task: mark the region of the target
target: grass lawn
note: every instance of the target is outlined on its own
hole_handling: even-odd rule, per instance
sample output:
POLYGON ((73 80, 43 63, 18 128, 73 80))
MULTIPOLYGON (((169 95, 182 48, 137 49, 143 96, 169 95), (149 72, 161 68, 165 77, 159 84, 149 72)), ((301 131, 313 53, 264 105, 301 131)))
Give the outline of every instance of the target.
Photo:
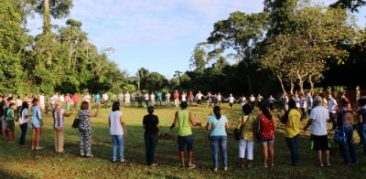
MULTIPOLYGON (((333 153, 331 158, 333 167, 321 169, 317 167, 315 152, 311 151, 308 133, 301 136, 300 142, 300 166, 291 168, 288 149, 280 129, 275 142, 276 158, 276 166, 270 170, 262 167, 261 147, 256 143, 255 150, 255 168, 244 169, 238 168, 238 141, 235 141, 230 130, 228 146, 229 162, 229 171, 215 173, 211 171, 212 162, 211 151, 206 131, 202 128, 194 128, 194 154, 195 162, 198 168, 193 170, 183 169, 178 167, 177 147, 175 136, 175 131, 170 131, 169 127, 174 115, 175 109, 156 109, 156 113, 160 118, 160 132, 169 134, 174 137, 160 139, 156 153, 156 161, 160 164, 153 168, 145 166, 145 157, 143 137, 142 118, 146 113, 145 109, 132 108, 124 107, 122 110, 128 125, 128 134, 125 140, 125 154, 128 164, 116 164, 111 162, 111 139, 108 128, 107 116, 109 109, 102 109, 97 118, 92 118, 93 142, 92 150, 96 157, 91 159, 78 157, 79 150, 78 146, 79 134, 77 130, 70 127, 74 117, 66 118, 65 141, 65 154, 60 155, 54 153, 54 132, 52 128, 52 121, 50 115, 45 115, 45 125, 41 139, 41 144, 45 149, 34 152, 29 148, 21 148, 16 144, 5 144, 4 139, 0 136, 0 178, 256 178, 353 178, 362 178, 366 171, 366 161, 361 151, 361 146, 357 145, 360 162, 358 165, 343 165, 338 153, 333 153)), ((211 108, 201 107, 192 107, 191 109, 202 124, 206 123, 207 117, 211 112, 211 108)), ((236 124, 241 116, 238 104, 234 110, 229 110, 228 106, 224 105, 223 114, 227 115, 232 124, 236 124)), ((28 129, 27 143, 30 144, 31 131, 28 129)), ((19 136, 19 130, 17 126, 17 139, 19 136)))

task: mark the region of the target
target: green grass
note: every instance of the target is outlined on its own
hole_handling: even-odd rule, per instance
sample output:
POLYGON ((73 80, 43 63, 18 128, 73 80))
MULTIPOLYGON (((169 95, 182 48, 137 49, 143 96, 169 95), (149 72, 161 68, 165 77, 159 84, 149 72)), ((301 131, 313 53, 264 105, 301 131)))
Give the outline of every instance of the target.
MULTIPOLYGON (((54 134, 50 115, 46 115, 41 141, 41 145, 47 147, 43 150, 34 152, 27 148, 21 148, 16 144, 6 144, 1 136, 0 139, 0 178, 256 178, 353 178, 362 178, 366 171, 366 162, 361 151, 361 147, 357 145, 360 161, 359 165, 344 166, 338 153, 332 153, 332 159, 333 167, 321 169, 317 167, 315 153, 309 149, 309 142, 308 133, 301 136, 300 143, 301 162, 298 167, 289 167, 289 153, 280 128, 275 142, 276 158, 276 167, 267 170, 262 167, 261 147, 256 143, 255 150, 255 167, 250 169, 242 169, 238 167, 238 142, 233 139, 232 130, 230 130, 228 146, 229 162, 229 171, 214 173, 210 170, 212 163, 210 147, 206 131, 201 128, 194 129, 195 144, 194 149, 194 158, 198 168, 193 170, 181 169, 178 166, 177 148, 174 131, 168 130, 174 115, 175 109, 156 109, 156 114, 160 117, 161 133, 168 133, 174 137, 169 139, 160 140, 156 153, 156 159, 160 165, 152 168, 145 166, 142 118, 145 114, 145 109, 130 108, 124 107, 122 110, 128 125, 128 135, 125 140, 125 156, 129 162, 125 164, 117 164, 111 163, 111 139, 109 135, 107 119, 108 110, 102 109, 98 117, 92 119, 93 135, 93 152, 96 157, 92 159, 78 157, 79 132, 71 127, 73 116, 66 119, 65 140, 65 147, 66 153, 61 155, 55 154, 53 150, 54 134)), ((202 124, 206 124, 206 118, 211 113, 211 108, 199 107, 190 108, 202 124)), ((225 105, 222 112, 227 115, 232 124, 236 124, 240 116, 240 111, 238 107, 231 110, 225 105)), ((31 130, 28 134, 27 143, 30 143, 31 130)), ((17 127, 17 138, 20 132, 17 127)))

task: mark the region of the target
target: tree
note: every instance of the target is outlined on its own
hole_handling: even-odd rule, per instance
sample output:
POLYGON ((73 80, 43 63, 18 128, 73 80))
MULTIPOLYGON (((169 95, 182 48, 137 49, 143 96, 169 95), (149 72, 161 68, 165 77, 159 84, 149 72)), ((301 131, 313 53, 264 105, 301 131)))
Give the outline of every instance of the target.
POLYGON ((350 10, 353 12, 358 12, 358 9, 361 7, 366 5, 366 1, 364 0, 339 0, 334 3, 330 5, 330 7, 335 8, 349 9, 350 10))
POLYGON ((193 54, 191 58, 191 67, 195 69, 193 70, 198 73, 203 73, 204 70, 207 63, 206 57, 206 53, 205 50, 198 45, 197 45, 194 50, 193 54))
POLYGON ((25 34, 25 29, 22 28, 21 10, 19 4, 12 1, 4 0, 0 0, 0 61, 0 93, 22 93, 24 88, 22 86, 24 81, 22 81, 23 71, 21 64, 21 60, 25 51, 27 46, 30 42, 30 38, 25 34))
MULTIPOLYGON (((255 61, 255 59, 258 59, 255 52, 259 43, 264 40, 266 31, 268 26, 268 13, 247 14, 240 12, 233 12, 228 19, 219 21, 214 24, 214 30, 211 34, 209 38, 207 39, 207 43, 218 48, 214 48, 214 51, 225 52, 225 50, 233 51, 236 53, 235 55, 239 60, 244 62, 246 68, 248 68, 249 64, 255 61)), ((248 73, 247 80, 251 91, 251 78, 248 73)))
POLYGON ((272 37, 267 40, 261 62, 263 68, 271 70, 277 77, 281 84, 282 89, 285 91, 283 82, 289 81, 292 93, 296 81, 300 88, 301 92, 304 92, 304 83, 307 79, 313 89, 314 81, 320 78, 322 73, 324 72, 329 61, 336 60, 339 65, 349 55, 346 50, 339 48, 339 44, 349 44, 354 43, 358 36, 357 30, 347 22, 347 16, 344 11, 337 9, 326 9, 319 7, 303 7, 292 13, 293 24, 296 28, 294 32, 285 34, 280 34, 272 37))

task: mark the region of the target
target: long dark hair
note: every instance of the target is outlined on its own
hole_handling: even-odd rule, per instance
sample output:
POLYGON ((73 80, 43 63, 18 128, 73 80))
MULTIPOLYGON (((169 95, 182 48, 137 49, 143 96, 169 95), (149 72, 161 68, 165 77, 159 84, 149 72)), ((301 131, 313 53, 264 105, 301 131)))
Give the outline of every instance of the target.
POLYGON ((214 106, 213 110, 214 114, 215 115, 217 120, 219 120, 221 117, 221 108, 218 106, 214 106))
POLYGON ((112 111, 114 112, 115 111, 119 111, 120 109, 120 103, 118 102, 114 102, 112 106, 112 111))
POLYGON ((272 120, 272 115, 270 111, 268 103, 267 104, 266 102, 262 104, 260 108, 264 116, 265 116, 269 119, 267 120, 272 120))
POLYGON ((22 113, 24 109, 28 109, 29 106, 27 102, 23 102, 21 108, 21 113, 22 113))

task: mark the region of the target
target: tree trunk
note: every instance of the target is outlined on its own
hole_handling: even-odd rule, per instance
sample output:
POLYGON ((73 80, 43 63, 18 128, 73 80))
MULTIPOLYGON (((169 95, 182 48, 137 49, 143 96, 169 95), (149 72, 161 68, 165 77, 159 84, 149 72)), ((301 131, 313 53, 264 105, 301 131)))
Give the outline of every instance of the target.
POLYGON ((51 33, 51 29, 50 24, 51 24, 50 13, 50 5, 49 0, 44 0, 43 15, 43 31, 46 35, 47 34, 51 33))
POLYGON ((284 86, 282 78, 278 75, 277 76, 277 77, 280 83, 282 91, 284 92, 282 93, 286 93, 286 90, 284 86))
POLYGON ((300 72, 297 72, 299 83, 300 90, 301 94, 304 94, 303 83, 304 85, 303 77, 298 73, 300 72))
POLYGON ((313 94, 314 88, 314 83, 312 79, 312 75, 310 75, 309 78, 309 80, 308 80, 310 84, 311 89, 310 90, 311 94, 313 94))

